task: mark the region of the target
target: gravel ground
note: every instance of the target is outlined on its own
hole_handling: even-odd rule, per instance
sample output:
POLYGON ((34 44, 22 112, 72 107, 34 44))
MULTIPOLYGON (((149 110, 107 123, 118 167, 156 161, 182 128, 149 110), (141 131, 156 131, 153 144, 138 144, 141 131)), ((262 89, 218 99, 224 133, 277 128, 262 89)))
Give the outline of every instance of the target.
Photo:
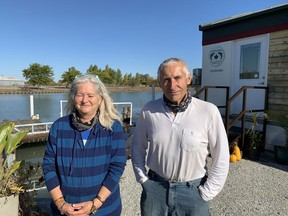
POLYGON ((132 166, 131 159, 128 159, 126 167, 124 173, 120 181, 120 187, 123 207, 121 216, 136 216, 141 215, 140 212, 140 198, 142 189, 140 184, 136 182, 132 166))
MULTIPOLYGON (((230 163, 230 169, 226 183, 223 189, 210 203, 210 212, 212 216, 269 216, 288 215, 288 166, 281 165, 274 163, 272 153, 266 153, 261 156, 260 161, 256 162, 245 159, 243 159, 234 164, 230 163)), ((140 204, 141 186, 136 182, 132 168, 131 160, 128 160, 125 170, 120 182, 122 200, 123 204, 122 216, 140 216, 140 204)), ((50 196, 46 190, 44 190, 38 194, 38 202, 40 208, 49 211, 50 196)))
MULTIPOLYGON (((223 189, 210 203, 210 213, 214 216, 226 215, 249 216, 260 216, 288 215, 288 166, 281 165, 274 163, 272 153, 265 153, 261 156, 260 161, 256 162, 245 159, 243 159, 234 164, 230 164, 229 174, 225 185, 223 189)), ((123 206, 122 216, 135 216, 140 215, 140 210, 139 203, 141 192, 141 186, 137 183, 136 183, 130 160, 128 160, 125 171, 120 183, 123 206)))

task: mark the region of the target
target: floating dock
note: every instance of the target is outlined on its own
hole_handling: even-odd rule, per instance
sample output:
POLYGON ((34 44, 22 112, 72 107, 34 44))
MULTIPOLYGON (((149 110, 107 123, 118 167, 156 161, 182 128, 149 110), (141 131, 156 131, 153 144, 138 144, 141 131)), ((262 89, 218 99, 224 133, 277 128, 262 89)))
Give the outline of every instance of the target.
POLYGON ((29 143, 33 143, 47 141, 49 132, 49 128, 47 128, 47 126, 49 127, 49 124, 40 122, 40 120, 36 119, 24 119, 20 120, 14 120, 10 121, 6 120, 0 122, 0 126, 1 126, 9 122, 14 122, 15 124, 15 132, 25 130, 29 130, 29 133, 21 140, 20 144, 29 143))

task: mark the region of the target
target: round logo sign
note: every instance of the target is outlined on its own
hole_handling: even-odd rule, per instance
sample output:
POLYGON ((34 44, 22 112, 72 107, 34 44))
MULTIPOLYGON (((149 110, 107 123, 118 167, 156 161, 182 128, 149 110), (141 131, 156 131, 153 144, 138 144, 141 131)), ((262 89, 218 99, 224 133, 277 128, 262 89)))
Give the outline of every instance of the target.
POLYGON ((225 53, 223 49, 221 48, 217 48, 219 49, 215 49, 211 51, 209 56, 211 65, 215 67, 216 67, 220 65, 221 65, 225 58, 225 53))

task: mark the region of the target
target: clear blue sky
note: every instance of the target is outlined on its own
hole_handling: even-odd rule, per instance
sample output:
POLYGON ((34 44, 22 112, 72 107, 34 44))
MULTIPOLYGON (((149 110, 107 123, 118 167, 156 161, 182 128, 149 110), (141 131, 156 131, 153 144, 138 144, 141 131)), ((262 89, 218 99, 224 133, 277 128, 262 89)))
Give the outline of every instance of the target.
POLYGON ((28 68, 30 64, 37 63, 44 65, 48 65, 54 69, 54 81, 61 79, 61 74, 73 66, 84 74, 91 64, 96 65, 102 69, 107 65, 112 68, 121 70, 122 74, 131 73, 149 74, 150 76, 155 77, 158 66, 165 59, 171 57, 180 57, 188 63, 190 69, 202 67, 202 47, 201 42, 202 34, 199 30, 199 25, 236 15, 248 12, 261 10, 288 2, 286 0, 189 0, 78 0, 0 0, 0 76, 7 76, 22 79, 22 70, 28 68))

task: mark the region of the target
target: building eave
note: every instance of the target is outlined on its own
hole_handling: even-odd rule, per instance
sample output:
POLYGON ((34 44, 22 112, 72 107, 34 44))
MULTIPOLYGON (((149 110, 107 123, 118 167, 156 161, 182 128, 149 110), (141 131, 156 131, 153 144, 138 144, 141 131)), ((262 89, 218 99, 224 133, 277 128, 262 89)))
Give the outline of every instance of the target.
POLYGON ((271 7, 267 9, 251 12, 244 13, 230 17, 215 21, 199 25, 199 29, 200 31, 204 31, 213 28, 217 28, 217 27, 229 24, 232 24, 236 22, 240 22, 244 20, 251 19, 252 19, 259 16, 263 16, 263 15, 279 11, 279 10, 288 9, 288 3, 284 4, 283 4, 271 7))

